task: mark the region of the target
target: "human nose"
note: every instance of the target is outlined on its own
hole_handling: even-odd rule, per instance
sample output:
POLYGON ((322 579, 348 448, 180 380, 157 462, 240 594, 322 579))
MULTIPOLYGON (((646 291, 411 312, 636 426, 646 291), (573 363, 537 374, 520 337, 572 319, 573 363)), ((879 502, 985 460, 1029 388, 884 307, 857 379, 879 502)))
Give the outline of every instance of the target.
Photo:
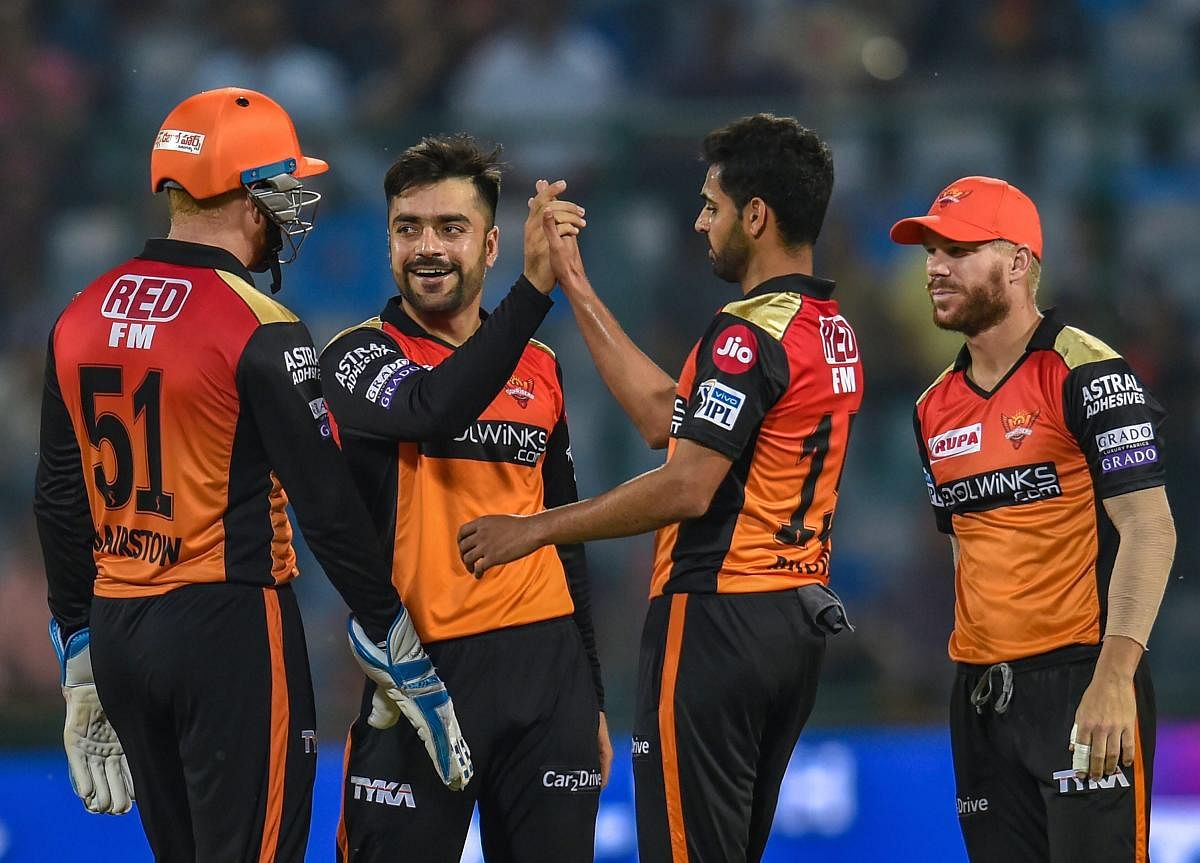
POLYGON ((695 220, 694 225, 694 230, 699 233, 708 233, 710 226, 710 221, 707 216, 707 213, 702 209, 695 220))
POLYGON ((444 248, 436 232, 432 226, 427 226, 421 232, 416 252, 422 256, 439 256, 444 254, 444 248))
POLYGON ((927 254, 926 265, 927 276, 931 278, 936 277, 943 277, 949 275, 949 268, 946 259, 936 251, 927 254))

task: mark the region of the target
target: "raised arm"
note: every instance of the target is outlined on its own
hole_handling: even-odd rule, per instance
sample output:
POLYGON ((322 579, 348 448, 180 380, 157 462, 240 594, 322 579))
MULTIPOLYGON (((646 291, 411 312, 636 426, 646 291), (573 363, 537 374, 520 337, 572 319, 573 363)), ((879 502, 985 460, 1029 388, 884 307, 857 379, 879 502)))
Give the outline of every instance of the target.
POLYGON ((666 447, 668 440, 677 382, 644 353, 631 339, 593 289, 587 277, 576 238, 571 236, 564 237, 556 230, 552 214, 543 214, 543 224, 549 245, 550 262, 559 284, 570 303, 579 328, 601 378, 648 444, 655 449, 666 447))

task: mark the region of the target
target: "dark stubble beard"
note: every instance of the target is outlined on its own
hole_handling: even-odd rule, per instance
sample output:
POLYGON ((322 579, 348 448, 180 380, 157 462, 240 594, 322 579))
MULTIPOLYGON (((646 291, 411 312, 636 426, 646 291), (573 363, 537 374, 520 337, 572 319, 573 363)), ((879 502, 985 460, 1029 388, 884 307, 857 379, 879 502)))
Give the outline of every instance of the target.
POLYGON ((975 287, 967 287, 957 283, 947 285, 961 293, 963 300, 958 310, 949 317, 940 317, 935 307, 933 314, 933 322, 938 328, 961 333, 968 337, 973 337, 996 326, 1008 315, 1011 304, 1005 293, 1003 264, 996 263, 990 272, 985 283, 975 287))
MULTIPOLYGON (((457 285, 448 293, 432 297, 414 288, 411 281, 417 277, 406 269, 398 289, 405 302, 418 312, 428 314, 453 314, 475 299, 482 289, 486 266, 486 249, 483 249, 474 267, 466 270, 459 264, 452 264, 453 274, 457 276, 457 285)), ((445 261, 428 261, 428 263, 442 265, 445 261)), ((419 260, 410 266, 417 267, 421 264, 419 260)))
POLYGON ((739 283, 745 274, 750 251, 749 241, 740 222, 734 223, 724 248, 718 253, 714 248, 713 270, 717 277, 727 282, 739 283))

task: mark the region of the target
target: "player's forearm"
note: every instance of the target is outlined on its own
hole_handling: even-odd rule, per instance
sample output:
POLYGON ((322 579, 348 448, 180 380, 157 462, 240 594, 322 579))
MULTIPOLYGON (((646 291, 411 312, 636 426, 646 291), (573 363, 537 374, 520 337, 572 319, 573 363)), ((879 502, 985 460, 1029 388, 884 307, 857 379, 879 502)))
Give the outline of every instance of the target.
POLYGON ((667 446, 676 382, 635 344, 596 293, 583 273, 574 273, 561 283, 597 369, 608 388, 646 441, 655 449, 667 446))
POLYGON ((1114 636, 1122 636, 1142 647, 1146 646, 1161 603, 1173 561, 1176 541, 1174 524, 1164 490, 1160 487, 1139 491, 1105 500, 1105 507, 1121 537, 1113 567, 1109 588, 1107 620, 1104 636, 1106 644, 1114 636))
POLYGON ((670 524, 700 516, 707 510, 712 494, 696 487, 685 472, 674 469, 668 464, 643 474, 594 498, 546 511, 530 517, 541 545, 559 545, 642 534, 670 524))

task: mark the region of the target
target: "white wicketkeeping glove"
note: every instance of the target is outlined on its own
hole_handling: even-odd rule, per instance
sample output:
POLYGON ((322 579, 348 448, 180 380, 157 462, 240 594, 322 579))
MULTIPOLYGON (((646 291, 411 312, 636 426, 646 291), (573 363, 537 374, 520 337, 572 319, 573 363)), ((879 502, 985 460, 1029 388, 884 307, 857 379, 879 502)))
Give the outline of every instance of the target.
POLYGON ((85 628, 74 633, 64 645, 58 621, 51 619, 50 634, 60 665, 62 690, 66 703, 66 717, 63 737, 73 789, 89 811, 95 813, 121 815, 129 811, 135 797, 132 779, 123 748, 102 707, 94 684, 90 656, 90 630, 85 628))
POLYGON ((349 619, 349 638, 354 656, 369 678, 377 684, 367 724, 379 730, 395 726, 401 714, 414 726, 444 784, 453 790, 460 790, 466 786, 473 774, 469 748, 461 733, 450 696, 425 651, 406 611, 402 609, 390 627, 386 640, 378 644, 371 641, 353 615, 349 619))

